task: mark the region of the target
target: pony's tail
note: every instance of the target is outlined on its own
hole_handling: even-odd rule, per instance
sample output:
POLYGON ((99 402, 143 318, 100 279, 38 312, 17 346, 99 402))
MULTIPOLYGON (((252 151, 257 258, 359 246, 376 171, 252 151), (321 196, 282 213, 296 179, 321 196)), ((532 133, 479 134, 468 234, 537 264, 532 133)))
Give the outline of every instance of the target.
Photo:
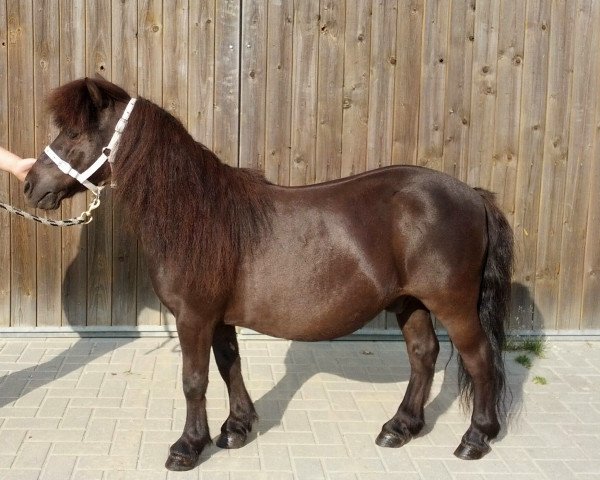
MULTIPOLYGON (((494 194, 483 189, 475 188, 483 199, 486 212, 488 241, 485 263, 482 276, 478 306, 478 311, 481 324, 489 342, 491 349, 493 364, 495 407, 500 423, 505 425, 509 408, 511 401, 511 395, 507 388, 503 357, 503 349, 505 341, 505 323, 508 318, 510 308, 511 286, 511 277, 513 262, 513 232, 505 216, 495 203, 494 194)), ((473 380, 466 370, 459 355, 459 389, 461 396, 464 400, 471 398, 473 394, 473 380)))

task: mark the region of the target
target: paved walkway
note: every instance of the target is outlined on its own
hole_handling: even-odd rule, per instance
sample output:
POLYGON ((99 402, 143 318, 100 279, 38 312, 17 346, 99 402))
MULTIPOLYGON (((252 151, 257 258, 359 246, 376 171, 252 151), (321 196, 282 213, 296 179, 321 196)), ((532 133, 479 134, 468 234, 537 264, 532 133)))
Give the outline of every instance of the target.
MULTIPOLYGON (((533 364, 529 370, 513 361, 519 353, 507 353, 507 366, 514 395, 521 404, 521 414, 484 460, 468 462, 455 459, 452 454, 468 424, 456 401, 456 366, 453 360, 445 375, 443 369, 450 352, 449 343, 442 344, 430 402, 426 408, 427 425, 424 434, 401 449, 383 449, 373 444, 382 424, 394 414, 408 382, 409 368, 403 342, 339 342, 308 344, 279 341, 243 340, 241 346, 246 383, 261 419, 247 446, 231 452, 211 446, 203 453, 201 466, 188 473, 169 473, 163 467, 169 444, 179 438, 186 410, 181 387, 179 343, 173 339, 47 339, 40 340, 0 339, 0 461, 0 479, 102 480, 205 479, 383 479, 583 479, 600 478, 600 343, 568 342, 549 343, 544 358, 531 357, 533 364), (546 386, 532 382, 535 376, 546 378, 546 386)), ((212 435, 216 436, 227 413, 226 390, 213 364, 208 393, 208 414, 212 435)))

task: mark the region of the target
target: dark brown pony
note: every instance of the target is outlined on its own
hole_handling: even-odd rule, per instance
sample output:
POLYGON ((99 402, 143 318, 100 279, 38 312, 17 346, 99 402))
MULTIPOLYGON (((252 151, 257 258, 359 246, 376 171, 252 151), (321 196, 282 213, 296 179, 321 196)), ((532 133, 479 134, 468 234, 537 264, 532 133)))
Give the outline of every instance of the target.
MULTIPOLYGON (((183 387, 188 409, 183 434, 171 447, 166 467, 175 470, 193 469, 204 446, 210 442, 205 405, 210 347, 229 392, 230 412, 216 444, 224 448, 241 448, 257 417, 242 378, 235 326, 247 327, 272 336, 309 341, 332 339, 356 331, 383 309, 395 312, 407 346, 412 372, 404 399, 394 417, 383 425, 376 444, 388 447, 401 447, 424 427, 424 405, 429 393, 439 346, 432 324, 431 312, 442 322, 459 353, 461 393, 473 403, 471 424, 454 454, 465 459, 478 459, 490 450, 488 442, 496 437, 506 417, 505 375, 501 353, 509 299, 512 252, 512 231, 490 193, 472 188, 443 173, 412 166, 395 166, 313 186, 289 188, 272 185, 256 172, 229 167, 190 136, 178 120, 148 100, 139 97, 116 153, 113 171, 106 163, 90 180, 97 182, 116 181, 117 196, 144 248, 156 294, 175 316, 183 355, 183 387)), ((120 88, 103 80, 81 79, 62 86, 51 95, 49 105, 60 132, 51 147, 80 172, 92 163, 107 143, 130 96, 120 88)), ((31 205, 44 209, 58 208, 62 199, 84 189, 74 179, 60 172, 44 153, 26 178, 25 192, 31 205)))

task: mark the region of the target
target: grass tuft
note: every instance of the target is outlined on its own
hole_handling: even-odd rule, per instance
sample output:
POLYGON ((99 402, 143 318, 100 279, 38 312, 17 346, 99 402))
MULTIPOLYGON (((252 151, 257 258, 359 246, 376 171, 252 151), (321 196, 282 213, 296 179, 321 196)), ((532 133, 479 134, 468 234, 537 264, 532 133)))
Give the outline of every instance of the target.
POLYGON ((532 381, 533 381, 533 383, 540 385, 546 385, 547 383, 547 381, 545 377, 539 376, 535 376, 532 381))
POLYGON ((538 357, 542 357, 546 348, 546 344, 543 338, 539 337, 529 338, 524 340, 523 345, 523 349, 537 356, 538 357))
POLYGON ((546 348, 545 340, 541 337, 535 337, 527 338, 523 340, 517 337, 513 337, 507 339, 505 343, 504 350, 507 351, 525 351, 537 356, 538 357, 542 357, 546 348))
POLYGON ((524 367, 530 369, 532 365, 532 362, 528 355, 520 355, 515 358, 515 361, 524 367))

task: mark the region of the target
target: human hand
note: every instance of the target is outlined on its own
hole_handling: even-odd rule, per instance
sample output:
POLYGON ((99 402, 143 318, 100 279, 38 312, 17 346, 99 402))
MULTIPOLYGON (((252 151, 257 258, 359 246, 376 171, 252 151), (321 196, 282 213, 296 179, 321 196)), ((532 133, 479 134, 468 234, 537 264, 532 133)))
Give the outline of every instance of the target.
POLYGON ((20 181, 24 181, 25 178, 29 171, 37 160, 33 158, 24 158, 26 159, 21 159, 17 161, 14 165, 11 173, 17 177, 20 181))

